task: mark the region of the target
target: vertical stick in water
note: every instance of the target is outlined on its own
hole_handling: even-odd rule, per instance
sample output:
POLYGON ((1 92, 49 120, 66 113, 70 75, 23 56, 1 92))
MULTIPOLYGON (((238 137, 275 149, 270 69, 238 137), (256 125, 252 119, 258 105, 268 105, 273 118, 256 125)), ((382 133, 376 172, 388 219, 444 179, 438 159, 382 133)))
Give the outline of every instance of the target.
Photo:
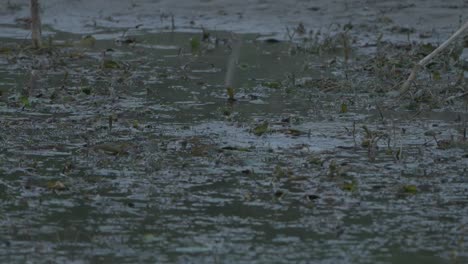
POLYGON ((39 5, 38 0, 30 0, 31 21, 32 39, 33 48, 37 49, 41 47, 42 43, 41 42, 41 24, 39 12, 39 5))
POLYGON ((242 42, 242 41, 241 37, 238 37, 234 36, 233 38, 232 49, 231 53, 229 57, 227 65, 227 69, 225 79, 225 88, 228 89, 233 89, 233 80, 235 73, 236 65, 238 61, 240 53, 240 49, 242 42))

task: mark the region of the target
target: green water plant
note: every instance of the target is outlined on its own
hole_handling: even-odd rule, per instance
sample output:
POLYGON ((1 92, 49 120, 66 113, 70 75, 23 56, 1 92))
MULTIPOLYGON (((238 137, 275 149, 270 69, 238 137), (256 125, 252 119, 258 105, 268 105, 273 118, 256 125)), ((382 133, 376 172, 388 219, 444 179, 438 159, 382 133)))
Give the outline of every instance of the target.
POLYGON ((194 37, 190 39, 190 45, 192 54, 197 53, 200 51, 201 44, 199 39, 198 37, 194 37))
POLYGON ((235 91, 233 87, 230 86, 226 88, 226 92, 228 97, 228 101, 232 102, 236 101, 235 96, 235 91))
POLYGON ((365 136, 361 144, 361 146, 368 149, 368 157, 370 161, 374 161, 376 158, 378 146, 377 145, 380 139, 387 137, 388 136, 384 133, 379 131, 374 131, 370 130, 366 125, 362 126, 365 136))
POLYGON ((117 62, 111 58, 103 51, 102 53, 101 68, 104 69, 120 69, 121 67, 121 65, 117 62))
POLYGON ((355 192, 357 190, 358 186, 357 182, 354 180, 352 181, 346 182, 341 185, 341 189, 345 191, 351 192, 355 192))
POLYGON ((252 131, 254 135, 259 136, 263 135, 264 134, 268 131, 269 126, 268 121, 267 123, 266 121, 261 124, 256 126, 257 127, 254 127, 253 131, 252 131))

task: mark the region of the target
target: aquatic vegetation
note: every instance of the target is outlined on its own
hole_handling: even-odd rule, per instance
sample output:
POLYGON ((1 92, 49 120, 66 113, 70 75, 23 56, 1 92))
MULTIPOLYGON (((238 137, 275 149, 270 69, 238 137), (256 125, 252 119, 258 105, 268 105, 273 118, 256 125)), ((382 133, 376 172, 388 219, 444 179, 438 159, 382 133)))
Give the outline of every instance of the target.
POLYGON ((233 87, 228 87, 227 86, 226 91, 228 97, 228 101, 234 102, 235 100, 236 102, 235 95, 235 91, 233 87))
POLYGON ((402 191, 405 193, 410 194, 416 194, 418 192, 418 188, 414 185, 405 185, 402 187, 402 191))
POLYGON ((65 185, 66 184, 64 184, 60 181, 50 181, 52 182, 48 182, 47 185, 48 189, 56 191, 62 191, 67 189, 65 185))
POLYGON ((340 112, 343 113, 347 113, 348 111, 348 106, 344 101, 342 104, 341 102, 340 112))
POLYGON ((131 144, 124 142, 112 142, 108 143, 104 143, 98 144, 94 146, 93 147, 94 150, 103 152, 103 153, 111 155, 123 155, 128 154, 128 150, 130 149, 131 145, 131 144))
POLYGON ((274 82, 264 82, 263 81, 262 86, 267 87, 273 89, 278 89, 282 87, 282 86, 280 82, 276 82, 272 81, 274 82))
POLYGON ((307 135, 308 133, 309 132, 305 132, 297 129, 290 128, 288 129, 283 130, 285 134, 290 135, 294 137, 302 136, 303 135, 307 135))
POLYGON ((92 92, 92 88, 90 87, 82 87, 81 90, 81 92, 87 95, 90 95, 92 92))
POLYGON ((121 67, 121 65, 117 62, 111 59, 104 59, 101 64, 103 69, 120 69, 121 67))
POLYGON ((266 121, 261 124, 258 125, 253 128, 252 133, 257 136, 261 136, 265 134, 268 130, 269 126, 268 121, 267 123, 266 121))
POLYGON ((80 45, 84 47, 93 47, 95 45, 96 41, 96 39, 91 35, 87 35, 83 37, 80 41, 80 45))
POLYGON ((357 182, 355 181, 350 181, 352 182, 348 182, 342 183, 344 184, 340 187, 345 191, 354 192, 357 190, 358 186, 357 182))

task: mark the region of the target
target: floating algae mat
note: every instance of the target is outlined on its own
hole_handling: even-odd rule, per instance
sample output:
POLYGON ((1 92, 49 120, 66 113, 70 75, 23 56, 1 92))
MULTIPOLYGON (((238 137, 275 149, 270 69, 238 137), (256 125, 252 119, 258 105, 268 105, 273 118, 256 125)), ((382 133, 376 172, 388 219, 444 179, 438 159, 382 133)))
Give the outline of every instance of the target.
POLYGON ((457 96, 452 103, 435 106, 430 97, 414 102, 398 102, 379 90, 389 84, 376 82, 374 76, 386 77, 386 67, 393 62, 386 54, 376 57, 367 51, 354 50, 354 60, 345 62, 342 48, 339 44, 286 42, 253 35, 241 35, 242 42, 232 81, 233 89, 227 91, 224 82, 232 46, 231 34, 224 32, 184 33, 141 33, 128 36, 117 30, 86 36, 57 32, 42 51, 32 51, 19 40, 1 38, 0 60, 0 261, 7 263, 37 262, 42 263, 175 263, 252 263, 302 262, 323 263, 462 263, 467 261, 468 146, 463 134, 468 116, 457 96))

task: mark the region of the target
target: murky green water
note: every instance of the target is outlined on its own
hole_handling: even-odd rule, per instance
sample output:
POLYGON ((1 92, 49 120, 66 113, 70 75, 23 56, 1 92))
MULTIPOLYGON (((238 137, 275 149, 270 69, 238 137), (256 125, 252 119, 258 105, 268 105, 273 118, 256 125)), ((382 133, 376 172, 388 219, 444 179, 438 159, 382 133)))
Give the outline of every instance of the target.
POLYGON ((80 43, 81 36, 57 32, 52 50, 35 56, 29 49, 20 49, 18 40, 2 39, 2 46, 8 47, 0 56, 0 244, 0 261, 7 263, 248 263, 462 263, 467 261, 468 218, 467 143, 459 140, 467 114, 460 103, 434 112, 425 109, 420 113, 399 108, 386 111, 387 97, 366 92, 366 75, 356 66, 343 64, 341 51, 317 53, 296 52, 294 43, 267 43, 253 35, 245 35, 234 80, 236 102, 229 102, 224 83, 227 62, 231 49, 230 34, 211 31, 211 40, 199 42, 200 48, 192 51, 191 38, 203 39, 201 34, 169 33, 132 35, 137 42, 123 45, 107 39, 122 33, 102 31, 93 47, 80 43), (108 60, 115 60, 114 68, 102 68, 104 49, 108 60), (442 147, 442 140, 454 140, 448 148, 442 147), (439 145, 428 133, 435 130, 439 145), (370 128, 367 137, 363 126, 370 128))

